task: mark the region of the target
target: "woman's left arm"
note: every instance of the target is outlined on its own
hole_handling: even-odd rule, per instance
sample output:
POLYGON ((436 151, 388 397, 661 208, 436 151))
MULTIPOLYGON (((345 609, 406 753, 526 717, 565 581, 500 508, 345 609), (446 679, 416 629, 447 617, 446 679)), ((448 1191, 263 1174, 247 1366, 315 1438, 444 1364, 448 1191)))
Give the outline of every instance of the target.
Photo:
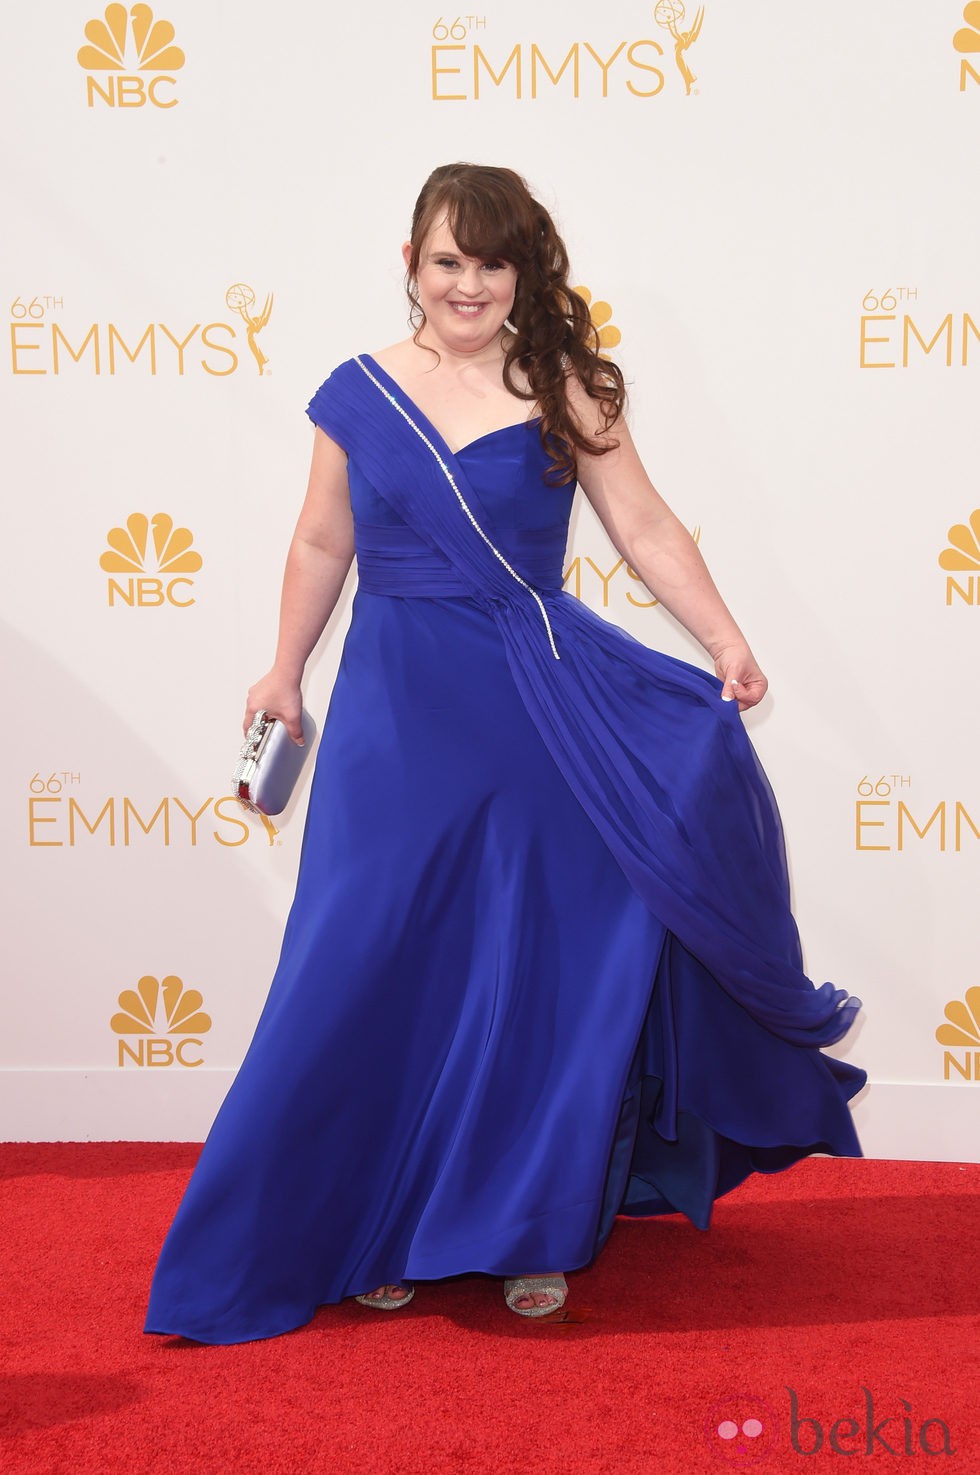
POLYGON ((580 424, 589 435, 618 442, 617 448, 598 456, 578 455, 577 479, 616 549, 649 590, 705 648, 723 685, 722 697, 727 700, 737 699, 741 711, 757 704, 765 694, 768 683, 739 628, 723 600, 691 535, 659 495, 646 473, 625 422, 620 418, 608 432, 602 429, 599 408, 577 383, 569 386, 569 400, 580 424))

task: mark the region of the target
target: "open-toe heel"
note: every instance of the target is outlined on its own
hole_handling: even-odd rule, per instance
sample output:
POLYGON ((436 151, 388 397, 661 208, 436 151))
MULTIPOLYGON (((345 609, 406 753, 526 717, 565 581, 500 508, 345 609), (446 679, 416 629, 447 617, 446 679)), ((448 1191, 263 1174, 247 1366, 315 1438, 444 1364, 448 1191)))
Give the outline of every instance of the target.
POLYGON ((408 1305, 415 1295, 415 1285, 410 1283, 403 1287, 408 1293, 401 1297, 395 1297, 389 1294, 387 1285, 382 1296, 358 1295, 354 1297, 357 1302, 366 1306, 387 1311, 399 1309, 408 1305))
POLYGON ((560 1309, 565 1304, 568 1288, 564 1275, 559 1274, 518 1277, 504 1280, 504 1295, 507 1306, 516 1314, 527 1317, 543 1317, 560 1309), (554 1298, 554 1304, 520 1307, 515 1303, 522 1298, 544 1293, 554 1298))

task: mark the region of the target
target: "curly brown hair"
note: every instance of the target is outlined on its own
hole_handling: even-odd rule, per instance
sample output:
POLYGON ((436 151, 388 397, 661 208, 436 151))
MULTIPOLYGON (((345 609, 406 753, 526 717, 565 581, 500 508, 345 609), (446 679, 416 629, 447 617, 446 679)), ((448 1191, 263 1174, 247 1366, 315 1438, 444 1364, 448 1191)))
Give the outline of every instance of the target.
MULTIPOLYGON (((415 321, 420 311, 416 281, 422 247, 431 230, 445 219, 460 251, 468 257, 511 263, 518 272, 516 295, 509 321, 513 328, 503 367, 504 384, 514 396, 539 403, 541 441, 552 462, 545 479, 556 485, 566 485, 576 477, 576 451, 598 455, 617 446, 606 434, 597 439, 583 434, 569 406, 566 380, 570 371, 576 375, 591 398, 601 406, 603 427, 607 432, 624 410, 626 397, 623 375, 617 365, 599 355, 599 338, 586 301, 568 286, 569 263, 566 248, 548 211, 533 197, 524 179, 511 169, 458 162, 435 168, 423 187, 414 208, 411 231, 411 252, 406 285, 415 321), (515 365, 526 378, 529 389, 519 388, 514 379, 515 365)), ((416 340, 425 322, 416 324, 416 340)))

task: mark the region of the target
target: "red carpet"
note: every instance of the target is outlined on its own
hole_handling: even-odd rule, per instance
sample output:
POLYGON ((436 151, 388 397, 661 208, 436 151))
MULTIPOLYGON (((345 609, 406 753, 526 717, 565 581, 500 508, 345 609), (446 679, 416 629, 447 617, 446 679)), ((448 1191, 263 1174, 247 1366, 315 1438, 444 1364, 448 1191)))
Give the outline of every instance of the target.
POLYGON ((567 1320, 523 1322, 504 1309, 498 1282, 476 1277, 420 1288, 410 1309, 388 1315, 350 1304, 322 1310, 308 1328, 272 1341, 219 1349, 141 1335, 150 1269, 198 1149, 165 1143, 0 1146, 4 1227, 0 1470, 48 1475, 226 1475, 396 1475, 530 1475, 572 1472, 689 1475, 746 1467, 758 1472, 912 1467, 980 1472, 980 1166, 811 1160, 781 1175, 755 1179, 719 1203, 711 1232, 702 1235, 681 1219, 619 1223, 595 1268, 573 1275, 567 1320))

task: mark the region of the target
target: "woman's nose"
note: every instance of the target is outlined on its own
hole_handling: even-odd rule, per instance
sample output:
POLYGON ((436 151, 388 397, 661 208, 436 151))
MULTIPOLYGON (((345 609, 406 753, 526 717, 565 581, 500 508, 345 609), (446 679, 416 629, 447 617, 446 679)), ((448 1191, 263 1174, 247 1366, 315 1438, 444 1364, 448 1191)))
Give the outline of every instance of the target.
POLYGON ((474 265, 468 265, 462 272, 458 282, 459 290, 468 296, 478 296, 482 291, 482 282, 479 267, 474 265))

